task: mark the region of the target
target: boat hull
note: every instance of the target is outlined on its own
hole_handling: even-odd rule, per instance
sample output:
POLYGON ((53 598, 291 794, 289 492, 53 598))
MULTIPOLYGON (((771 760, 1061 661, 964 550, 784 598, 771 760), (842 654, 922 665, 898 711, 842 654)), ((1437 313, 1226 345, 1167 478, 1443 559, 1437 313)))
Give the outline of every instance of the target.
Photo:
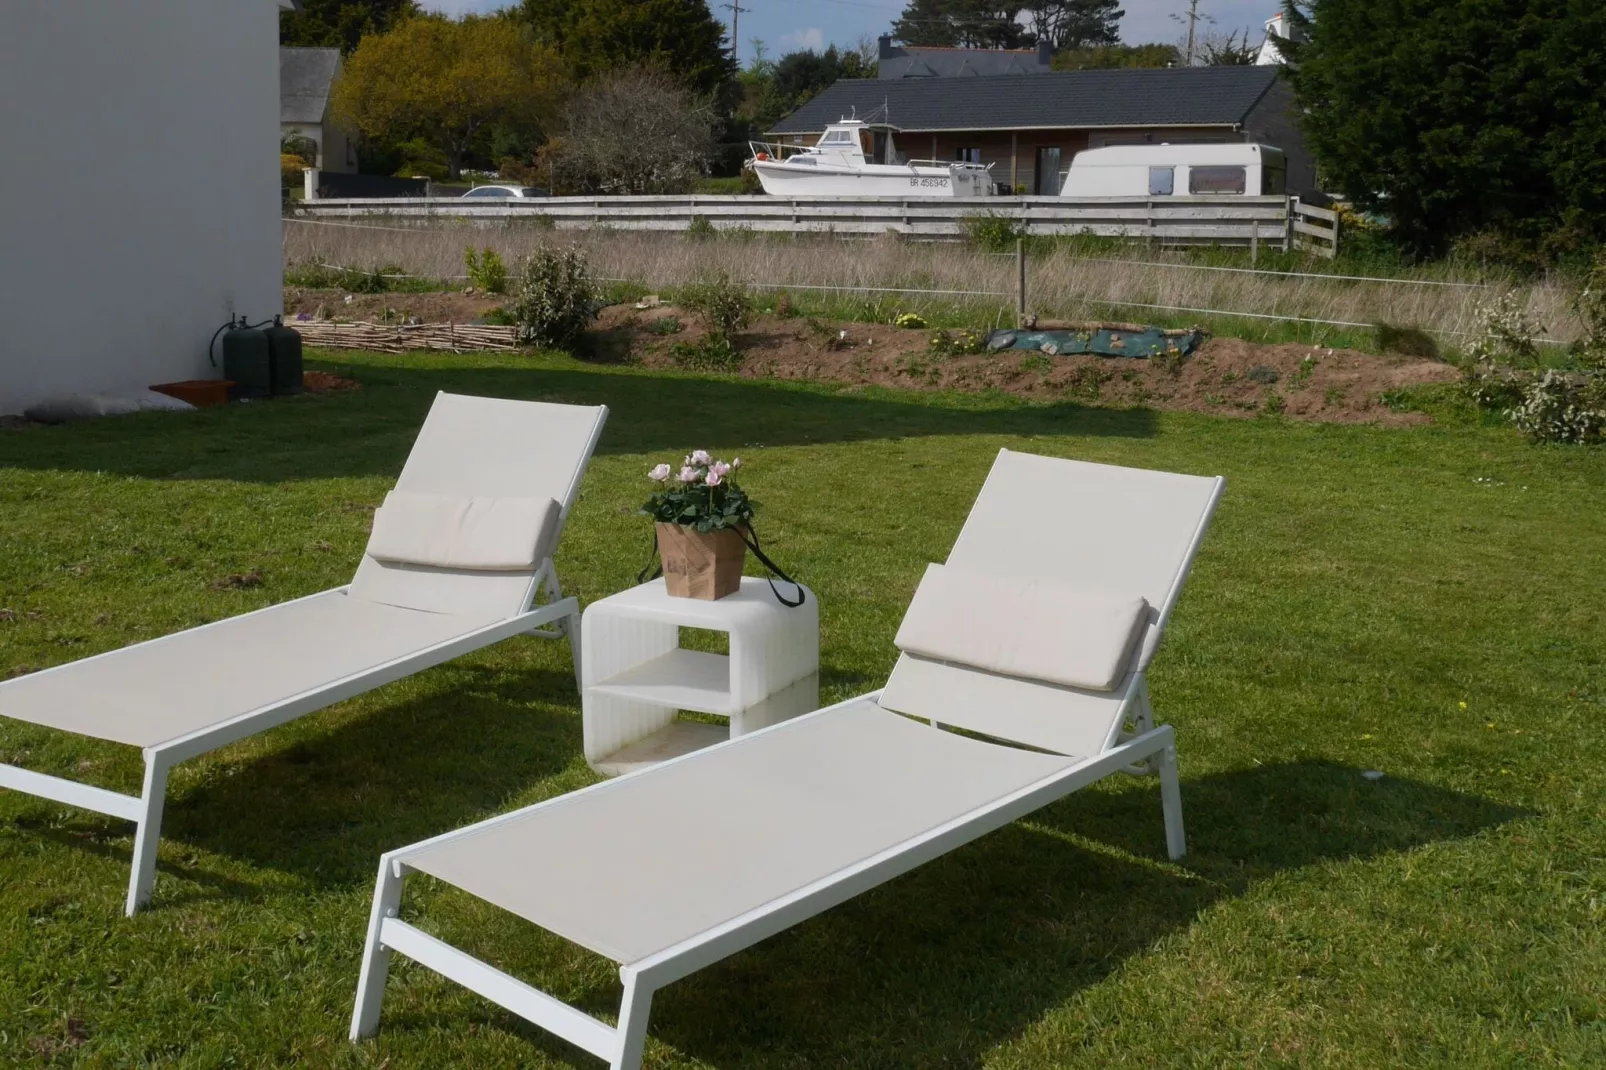
POLYGON ((932 167, 902 167, 887 165, 871 165, 861 169, 842 169, 802 166, 755 159, 750 162, 766 193, 777 196, 808 197, 881 197, 890 198, 987 196, 993 193, 990 177, 985 172, 973 171, 952 172, 932 167))

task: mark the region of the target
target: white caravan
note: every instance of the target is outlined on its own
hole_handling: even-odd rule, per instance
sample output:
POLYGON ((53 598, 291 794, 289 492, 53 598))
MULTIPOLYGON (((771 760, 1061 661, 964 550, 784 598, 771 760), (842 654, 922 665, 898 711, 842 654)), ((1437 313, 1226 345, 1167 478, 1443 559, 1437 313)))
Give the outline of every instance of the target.
POLYGON ((894 148, 892 131, 884 129, 886 160, 899 162, 875 163, 863 140, 869 128, 859 119, 845 119, 830 125, 815 146, 801 147, 750 142, 753 155, 746 165, 754 170, 767 194, 797 197, 833 196, 856 197, 980 197, 994 194, 989 167, 976 163, 902 159, 894 148))
POLYGON ((1282 149, 1253 143, 1212 143, 1115 146, 1085 150, 1075 155, 1062 183, 1060 196, 1071 198, 1126 197, 1160 197, 1202 195, 1283 195, 1286 191, 1287 162, 1282 149))

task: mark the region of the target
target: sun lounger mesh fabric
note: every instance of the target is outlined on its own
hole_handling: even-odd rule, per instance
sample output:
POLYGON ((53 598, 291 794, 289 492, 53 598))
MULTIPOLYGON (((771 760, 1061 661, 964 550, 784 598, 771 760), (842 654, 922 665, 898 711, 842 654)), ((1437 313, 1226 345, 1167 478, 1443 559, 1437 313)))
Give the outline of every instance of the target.
MULTIPOLYGON (((1194 536, 1209 512, 1217 484, 1214 479, 1001 451, 947 561, 948 566, 999 577, 1060 583, 1082 592, 1142 597, 1153 607, 1163 607, 1187 564, 1194 536)), ((883 707, 1070 755, 1099 754, 1115 728, 1131 670, 1115 692, 1102 692, 1026 681, 903 654, 879 700, 883 707)), ((1132 660, 1131 671, 1148 665, 1158 637, 1150 626, 1132 660)))
POLYGON ((1112 691, 1128 671, 1132 649, 1150 618, 1148 603, 1140 596, 1083 593, 1064 585, 1038 579, 997 577, 932 563, 928 567, 894 642, 901 651, 1015 677, 1099 691, 1112 691))
POLYGON ((236 617, 8 682, 0 692, 0 715, 140 747, 162 743, 424 649, 502 619, 500 614, 465 616, 421 612, 352 599, 340 590, 236 617))
MULTIPOLYGON (((439 394, 395 487, 397 491, 451 496, 567 500, 569 486, 584 459, 600 414, 597 408, 439 394)), ((426 565, 380 561, 366 554, 351 585, 352 596, 398 606, 437 612, 514 614, 524 609, 531 590, 530 573, 442 568, 426 565)))
POLYGON ((809 716, 657 769, 402 856, 404 862, 624 965, 641 960, 1053 774, 1072 764, 1062 757, 1015 750, 933 730, 864 702, 809 716))

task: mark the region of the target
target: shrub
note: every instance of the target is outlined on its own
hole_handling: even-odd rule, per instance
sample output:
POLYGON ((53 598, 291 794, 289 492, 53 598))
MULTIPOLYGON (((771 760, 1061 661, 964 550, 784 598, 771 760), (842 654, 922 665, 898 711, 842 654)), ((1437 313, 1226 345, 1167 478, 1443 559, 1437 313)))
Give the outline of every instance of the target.
POLYGON ((1245 376, 1248 380, 1268 387, 1276 384, 1280 380, 1280 375, 1276 369, 1268 365, 1261 364, 1251 367, 1245 376))
POLYGON ((499 254, 492 248, 486 247, 480 252, 470 246, 465 248, 464 259, 470 281, 474 287, 488 294, 504 294, 507 290, 507 270, 499 254))
POLYGON ((739 368, 742 358, 740 352, 726 339, 711 332, 698 342, 686 343, 671 343, 669 351, 672 359, 680 366, 698 370, 730 372, 739 368))
POLYGON ((1373 326, 1378 352, 1434 360, 1442 359, 1438 344, 1430 334, 1418 328, 1405 327, 1379 322, 1373 326))
POLYGON ((693 240, 705 240, 717 236, 717 231, 708 218, 701 216, 694 216, 688 225, 686 231, 687 237, 693 240))
POLYGON ((1523 387, 1520 402, 1511 409, 1511 419, 1531 441, 1583 444, 1597 444, 1606 438, 1606 376, 1592 373, 1570 373, 1549 369, 1523 387))
POLYGON ((534 252, 521 260, 517 290, 509 308, 519 329, 520 344, 569 347, 578 341, 586 327, 595 317, 600 295, 583 253, 572 247, 562 249, 540 244, 534 252))
POLYGON ((968 241, 990 251, 999 252, 1012 250, 1016 241, 1025 236, 1025 228, 1020 222, 1006 216, 987 212, 966 215, 961 220, 961 226, 968 241))
POLYGON ((648 333, 658 335, 666 335, 678 333, 684 328, 678 317, 668 316, 652 320, 646 325, 645 329, 648 333))
POLYGON ((945 356, 970 355, 978 354, 986 351, 988 337, 987 332, 969 328, 951 332, 940 329, 933 333, 928 343, 929 351, 935 354, 945 356))
POLYGON ((916 329, 925 328, 927 324, 923 317, 916 313, 910 312, 898 315, 894 321, 896 325, 901 328, 916 329))
POLYGON ((298 155, 287 153, 281 153, 281 186, 288 189, 297 188, 303 184, 303 171, 309 165, 298 155))
POLYGON ((705 276, 684 289, 679 296, 679 303, 697 314, 710 334, 730 345, 734 334, 748 324, 752 310, 752 299, 745 285, 735 279, 727 272, 720 270, 705 276))

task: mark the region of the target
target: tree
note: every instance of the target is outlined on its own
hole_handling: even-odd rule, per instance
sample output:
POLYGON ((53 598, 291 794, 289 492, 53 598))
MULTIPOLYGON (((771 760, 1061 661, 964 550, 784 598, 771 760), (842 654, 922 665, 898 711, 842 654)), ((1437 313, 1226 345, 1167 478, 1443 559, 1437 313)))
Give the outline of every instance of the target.
POLYGON ((1181 66, 1181 55, 1174 45, 1153 43, 1136 45, 1118 44, 1056 52, 1052 62, 1053 70, 1078 70, 1132 68, 1160 68, 1181 66))
POLYGON ((420 11, 416 0, 300 0, 300 9, 280 11, 280 44, 287 46, 339 47, 343 53, 350 54, 364 35, 383 33, 420 11))
POLYGON ((915 46, 983 48, 1028 48, 1035 40, 1025 26, 1018 21, 1022 4, 1001 3, 996 0, 909 0, 908 5, 892 26, 894 35, 904 43, 915 46))
POLYGON ((563 133, 542 149, 542 165, 550 167, 562 185, 615 194, 663 194, 687 191, 695 179, 705 173, 713 154, 718 120, 711 94, 696 94, 661 67, 643 65, 618 69, 596 77, 572 95, 564 108, 563 133))
POLYGON ((1325 174, 1362 209, 1389 217, 1397 236, 1423 252, 1440 251, 1459 236, 1493 230, 1538 244, 1565 230, 1582 242, 1606 239, 1606 115, 1599 88, 1606 83, 1606 5, 1588 0, 1392 0, 1386 25, 1382 25, 1375 0, 1313 0, 1307 13, 1290 4, 1288 18, 1309 37, 1304 43, 1281 42, 1309 141, 1325 174))
POLYGON ((511 20, 493 17, 467 17, 459 22, 432 16, 412 17, 386 33, 365 37, 347 62, 331 96, 335 116, 367 137, 395 142, 418 137, 445 156, 448 177, 459 177, 464 156, 483 129, 495 123, 537 126, 552 113, 562 84, 561 65, 552 51, 534 42, 526 28, 511 20))
POLYGON ((581 81, 610 70, 646 63, 671 71, 696 93, 729 93, 737 68, 728 50, 723 23, 714 17, 705 0, 523 0, 518 17, 533 27, 538 36, 561 52, 574 80, 581 81))
POLYGON ((1125 12, 1118 5, 1118 0, 1028 0, 1027 9, 1036 41, 1048 40, 1056 51, 1112 46, 1119 42, 1119 23, 1125 12))
POLYGON ((1224 35, 1214 31, 1206 32, 1199 46, 1197 58, 1206 66, 1248 66, 1257 64, 1260 46, 1250 42, 1250 32, 1246 27, 1241 36, 1236 32, 1230 32, 1224 35))

